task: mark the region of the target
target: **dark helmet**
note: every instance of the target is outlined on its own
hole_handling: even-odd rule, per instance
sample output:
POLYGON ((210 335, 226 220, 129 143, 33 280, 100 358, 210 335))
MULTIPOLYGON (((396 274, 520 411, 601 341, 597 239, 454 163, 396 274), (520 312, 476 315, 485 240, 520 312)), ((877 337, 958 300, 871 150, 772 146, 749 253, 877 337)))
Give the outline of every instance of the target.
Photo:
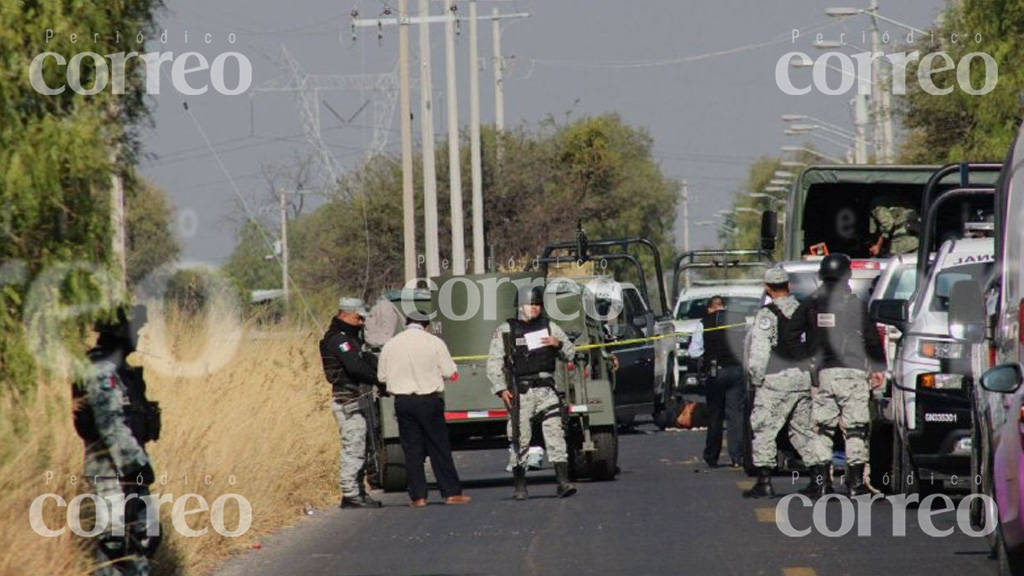
POLYGON ((819 270, 819 277, 822 281, 829 282, 840 282, 849 279, 851 272, 851 263, 850 259, 847 255, 840 253, 826 255, 821 262, 819 270))
POLYGON ((114 319, 100 320, 95 325, 95 330, 102 335, 113 337, 123 340, 130 341, 134 344, 138 337, 138 332, 146 323, 148 319, 147 308, 143 305, 139 305, 128 308, 124 306, 117 308, 114 319))
POLYGON ((516 294, 515 304, 516 308, 526 305, 538 305, 543 306, 544 302, 544 288, 541 286, 531 286, 528 290, 524 287, 519 289, 516 294))

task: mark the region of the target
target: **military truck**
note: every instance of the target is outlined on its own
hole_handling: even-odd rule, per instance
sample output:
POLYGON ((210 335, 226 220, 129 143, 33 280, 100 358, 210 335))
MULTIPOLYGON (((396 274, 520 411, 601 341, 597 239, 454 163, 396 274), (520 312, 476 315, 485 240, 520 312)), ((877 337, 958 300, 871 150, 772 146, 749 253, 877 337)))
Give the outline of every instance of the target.
MULTIPOLYGON (((445 417, 455 450, 509 448, 506 432, 508 413, 501 401, 492 393, 486 372, 487 357, 492 336, 498 325, 516 314, 514 303, 517 288, 528 285, 545 285, 545 276, 535 273, 493 273, 431 279, 430 302, 424 302, 425 291, 404 291, 397 294, 399 305, 407 310, 417 309, 431 313, 431 330, 445 341, 458 367, 459 380, 445 384, 445 417)), ((611 480, 617 475, 618 442, 615 424, 615 400, 609 366, 599 347, 605 342, 601 324, 584 314, 585 292, 560 283, 546 289, 545 302, 547 310, 555 307, 576 319, 571 321, 557 320, 579 350, 573 362, 560 362, 556 375, 556 389, 564 395, 567 443, 570 453, 570 472, 575 479, 611 480)), ((378 399, 379 419, 375 441, 377 448, 376 484, 388 491, 400 491, 406 489, 407 479, 404 457, 400 444, 392 397, 378 399)), ((533 434, 534 441, 540 441, 541 434, 533 434)))

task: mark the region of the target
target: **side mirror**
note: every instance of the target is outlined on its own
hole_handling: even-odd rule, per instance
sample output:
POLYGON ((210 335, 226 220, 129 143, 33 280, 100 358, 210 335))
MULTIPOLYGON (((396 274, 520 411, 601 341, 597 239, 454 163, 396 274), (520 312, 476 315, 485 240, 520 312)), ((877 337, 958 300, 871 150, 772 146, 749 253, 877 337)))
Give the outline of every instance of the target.
POLYGON ((869 310, 871 319, 877 323, 891 325, 901 330, 908 320, 908 312, 907 301, 894 299, 888 300, 883 299, 872 302, 869 310))
POLYGON ((1014 363, 1012 364, 1004 364, 994 367, 983 374, 980 379, 980 384, 985 390, 998 393, 1013 393, 1019 388, 1024 375, 1019 364, 1014 363))
POLYGON ((632 322, 634 326, 645 331, 652 326, 654 318, 654 312, 647 312, 642 315, 637 316, 632 319, 632 322))
POLYGON ((982 342, 985 337, 986 325, 985 308, 980 286, 972 280, 960 280, 953 285, 950 293, 948 323, 949 334, 955 339, 975 344, 982 342))
POLYGON ((761 249, 769 252, 774 251, 776 244, 776 238, 778 234, 778 220, 777 215, 774 211, 768 210, 762 213, 761 228, 761 249))

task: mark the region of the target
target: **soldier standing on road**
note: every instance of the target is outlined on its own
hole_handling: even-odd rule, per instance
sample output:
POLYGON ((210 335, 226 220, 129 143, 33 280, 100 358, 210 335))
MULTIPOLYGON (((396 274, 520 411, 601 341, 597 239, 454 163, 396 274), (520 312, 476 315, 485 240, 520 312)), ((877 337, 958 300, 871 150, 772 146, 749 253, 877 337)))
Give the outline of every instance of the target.
POLYGON ((368 495, 365 486, 365 467, 367 451, 367 425, 366 410, 371 409, 373 386, 379 385, 375 358, 363 352, 363 342, 361 333, 368 311, 361 299, 342 297, 339 302, 339 312, 332 320, 319 345, 325 376, 332 386, 332 397, 331 404, 341 437, 339 483, 342 496, 340 508, 380 508, 382 504, 368 495))
POLYGON ((786 325, 800 306, 789 292, 789 276, 782 267, 772 267, 765 272, 766 293, 772 301, 757 312, 748 340, 746 362, 750 383, 756 389, 750 421, 753 433, 752 450, 753 466, 759 470, 756 485, 742 494, 746 498, 769 497, 775 495, 770 481, 776 464, 778 451, 776 441, 779 431, 788 423, 790 441, 810 470, 811 482, 801 493, 811 496, 823 495, 831 489, 827 461, 819 461, 816 457, 811 405, 811 381, 802 358, 804 349, 791 349, 780 338, 786 325))
POLYGON ((743 350, 742 336, 746 321, 742 317, 730 318, 727 314, 724 299, 720 296, 714 296, 709 300, 707 313, 692 336, 688 351, 691 358, 702 358, 705 369, 711 372, 706 382, 706 398, 710 421, 707 431, 703 459, 709 467, 716 467, 722 447, 723 427, 727 420, 728 450, 733 468, 741 468, 746 405, 743 370, 740 356, 743 350))
MULTIPOLYGON (((525 475, 526 458, 530 446, 532 423, 539 419, 549 461, 553 464, 558 484, 557 494, 560 498, 575 495, 577 488, 569 482, 568 455, 561 414, 562 402, 555 389, 554 375, 558 358, 568 362, 574 358, 575 350, 573 343, 559 326, 543 315, 543 287, 535 286, 529 289, 520 289, 516 296, 518 316, 500 324, 494 333, 490 346, 486 371, 494 392, 510 409, 513 403, 512 391, 507 388, 505 377, 505 355, 503 335, 511 332, 514 343, 515 380, 519 397, 520 434, 519 443, 511 457, 514 479, 514 499, 525 500, 528 496, 525 475), (528 335, 543 333, 538 346, 532 347, 527 343, 528 335)), ((509 440, 514 442, 511 418, 508 427, 509 440)))
POLYGON ((470 497, 463 495, 461 485, 452 455, 448 429, 445 421, 444 380, 458 380, 457 368, 445 344, 441 339, 426 331, 429 321, 410 317, 406 322, 406 329, 387 342, 381 352, 378 369, 378 377, 393 397, 401 444, 404 451, 409 483, 408 488, 412 508, 426 507, 428 490, 425 472, 425 459, 428 455, 442 496, 446 504, 464 504, 470 502, 470 497))
POLYGON ((98 538, 97 561, 103 566, 93 573, 98 576, 149 576, 149 559, 155 553, 160 541, 158 511, 149 509, 140 499, 149 495, 149 485, 155 481, 155 475, 144 446, 147 441, 159 439, 159 408, 145 398, 145 383, 140 369, 129 366, 125 358, 135 351, 139 331, 146 321, 145 307, 137 306, 129 314, 122 307, 113 322, 100 322, 96 326, 99 337, 95 347, 88 352, 90 364, 87 374, 73 385, 75 429, 85 442, 85 474, 101 502, 114 502, 123 497, 123 506, 108 507, 110 525, 98 538))
POLYGON ((817 370, 818 387, 814 395, 812 411, 816 426, 816 461, 831 461, 833 440, 840 423, 844 434, 846 454, 846 482, 850 497, 871 493, 863 481, 865 464, 869 461, 868 432, 870 390, 881 385, 886 364, 882 345, 875 324, 871 321, 866 304, 853 294, 848 283, 851 274, 849 258, 844 254, 829 254, 822 260, 819 272, 822 285, 797 311, 785 329, 787 345, 798 346, 804 334, 812 371, 817 370))

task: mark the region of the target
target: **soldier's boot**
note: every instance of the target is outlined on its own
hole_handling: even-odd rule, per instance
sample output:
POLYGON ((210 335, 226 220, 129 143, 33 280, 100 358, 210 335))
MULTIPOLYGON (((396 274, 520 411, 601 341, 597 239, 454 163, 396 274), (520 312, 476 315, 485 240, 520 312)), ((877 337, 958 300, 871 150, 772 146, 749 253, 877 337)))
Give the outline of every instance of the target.
POLYGON ((558 486, 557 487, 557 495, 560 499, 574 495, 577 491, 577 488, 570 481, 569 477, 568 462, 556 462, 554 465, 558 486))
POLYGON ((870 490, 864 483, 864 464, 848 464, 846 472, 846 483, 849 497, 854 498, 858 496, 871 494, 870 490))
POLYGON ((343 497, 341 501, 340 508, 345 509, 368 508, 378 508, 382 507, 382 503, 372 498, 368 495, 362 494, 357 494, 359 495, 348 497, 343 497))
POLYGON ((513 469, 514 491, 513 498, 518 501, 526 500, 528 496, 525 469, 523 466, 515 466, 513 469))
POLYGON ((771 482, 772 472, 771 468, 763 467, 759 469, 759 474, 755 484, 750 490, 745 490, 742 494, 744 498, 767 498, 775 495, 771 482))
POLYGON ((826 465, 811 466, 808 472, 810 480, 807 486, 798 492, 813 499, 821 498, 826 495, 834 492, 831 479, 830 468, 826 465))

